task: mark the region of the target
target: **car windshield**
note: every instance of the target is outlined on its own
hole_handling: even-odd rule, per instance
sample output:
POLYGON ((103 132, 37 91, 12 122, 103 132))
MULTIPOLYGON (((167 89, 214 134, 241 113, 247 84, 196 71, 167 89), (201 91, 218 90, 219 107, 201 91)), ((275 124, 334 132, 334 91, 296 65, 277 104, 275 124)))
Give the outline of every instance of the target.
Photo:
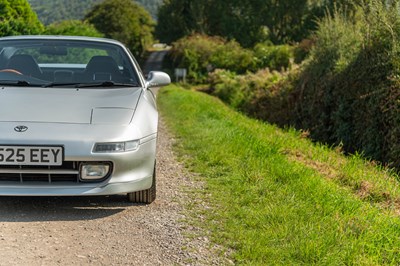
POLYGON ((138 76, 132 60, 124 48, 120 45, 103 41, 87 40, 53 39, 24 39, 0 40, 0 85, 31 86, 38 86, 51 87, 56 86, 73 87, 92 84, 101 87, 105 83, 109 88, 111 84, 117 86, 138 86, 139 82, 138 76))

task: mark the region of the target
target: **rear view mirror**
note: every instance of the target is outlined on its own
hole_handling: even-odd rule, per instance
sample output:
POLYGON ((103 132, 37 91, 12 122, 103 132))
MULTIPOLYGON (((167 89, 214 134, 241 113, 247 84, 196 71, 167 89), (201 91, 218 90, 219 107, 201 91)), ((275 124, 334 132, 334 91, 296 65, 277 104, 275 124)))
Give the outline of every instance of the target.
POLYGON ((157 71, 151 71, 148 75, 148 77, 146 81, 146 87, 148 88, 155 87, 159 87, 167 85, 171 83, 171 79, 170 79, 169 75, 163 72, 157 71))

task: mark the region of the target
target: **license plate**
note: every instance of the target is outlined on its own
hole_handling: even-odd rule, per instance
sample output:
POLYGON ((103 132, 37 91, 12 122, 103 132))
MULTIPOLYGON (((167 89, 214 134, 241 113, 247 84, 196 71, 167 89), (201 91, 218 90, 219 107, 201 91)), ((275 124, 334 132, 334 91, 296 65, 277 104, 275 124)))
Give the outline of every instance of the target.
POLYGON ((50 165, 54 166, 58 165, 62 165, 63 157, 63 147, 59 146, 0 146, 0 165, 50 165))

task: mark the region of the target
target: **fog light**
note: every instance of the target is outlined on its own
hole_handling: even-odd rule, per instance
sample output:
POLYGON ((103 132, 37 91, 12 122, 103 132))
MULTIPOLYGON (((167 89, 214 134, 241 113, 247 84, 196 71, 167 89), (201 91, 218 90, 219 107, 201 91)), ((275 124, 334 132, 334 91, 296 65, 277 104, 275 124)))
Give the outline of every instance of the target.
POLYGON ((109 172, 110 166, 106 164, 83 164, 81 165, 80 174, 80 178, 83 180, 96 180, 101 179, 107 176, 109 172))

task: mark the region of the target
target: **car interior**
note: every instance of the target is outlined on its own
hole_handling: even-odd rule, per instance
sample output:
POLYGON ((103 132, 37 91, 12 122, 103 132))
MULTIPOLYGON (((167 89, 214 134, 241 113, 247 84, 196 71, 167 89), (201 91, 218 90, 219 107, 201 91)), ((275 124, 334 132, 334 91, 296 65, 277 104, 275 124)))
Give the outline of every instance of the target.
POLYGON ((36 49, 32 49, 24 47, 23 49, 6 48, 1 51, 0 58, 0 71, 17 73, 47 82, 62 83, 91 83, 109 81, 116 83, 138 84, 138 80, 134 73, 133 67, 127 67, 125 60, 117 56, 119 63, 112 57, 102 50, 99 50, 95 52, 90 51, 83 55, 83 59, 73 54, 69 55, 66 49, 58 49, 61 47, 55 47, 36 49), (93 54, 89 57, 90 52, 93 54))
POLYGON ((13 55, 10 59, 7 65, 7 68, 16 70, 25 75, 37 78, 42 78, 43 74, 36 61, 31 55, 23 54, 16 54, 18 55, 13 55))

